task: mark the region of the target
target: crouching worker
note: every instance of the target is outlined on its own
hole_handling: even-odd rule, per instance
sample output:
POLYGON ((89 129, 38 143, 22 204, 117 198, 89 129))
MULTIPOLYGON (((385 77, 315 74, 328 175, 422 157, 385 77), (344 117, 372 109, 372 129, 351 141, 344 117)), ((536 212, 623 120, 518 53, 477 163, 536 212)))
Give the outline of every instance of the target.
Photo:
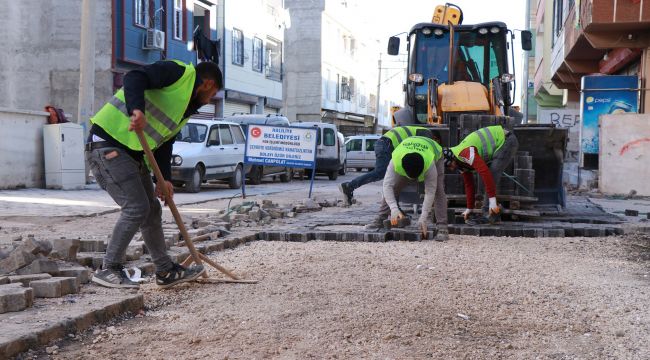
POLYGON ((436 219, 437 230, 436 241, 444 241, 448 239, 447 218, 447 200, 444 190, 444 163, 441 146, 432 139, 418 136, 412 136, 400 143, 392 153, 383 184, 383 197, 378 216, 371 224, 367 225, 365 229, 374 230, 381 229, 386 218, 390 216, 391 224, 396 225, 399 219, 405 216, 400 210, 396 198, 404 187, 410 182, 424 182, 425 194, 421 214, 418 221, 418 227, 425 239, 427 235, 427 229, 430 217, 430 210, 435 203, 434 211, 436 219))
POLYGON ((171 182, 171 157, 175 137, 190 116, 209 101, 223 86, 222 74, 218 66, 210 62, 203 62, 195 66, 177 61, 160 61, 129 72, 124 76, 124 85, 91 120, 92 125, 86 148, 85 156, 97 182, 121 208, 121 214, 113 229, 103 262, 103 268, 93 275, 92 281, 103 286, 115 288, 139 288, 138 283, 131 281, 124 271, 123 265, 127 248, 135 233, 140 230, 145 244, 156 267, 156 282, 159 287, 165 288, 198 278, 205 270, 202 266, 184 267, 174 262, 167 254, 161 219, 162 209, 158 198, 164 198, 162 187, 166 187, 169 194, 174 194, 171 182), (144 161, 143 149, 135 132, 144 132, 165 180, 164 183, 153 184, 150 172, 144 161))
POLYGON ((473 225, 489 222, 488 217, 499 217, 500 211, 496 198, 496 189, 502 174, 516 155, 518 148, 518 140, 513 133, 497 125, 483 128, 471 133, 456 146, 444 149, 445 165, 451 171, 459 170, 463 176, 467 208, 463 213, 466 223, 473 225), (486 191, 483 201, 482 211, 483 215, 479 217, 470 217, 475 201, 474 179, 473 174, 474 170, 478 173, 484 184, 486 191))

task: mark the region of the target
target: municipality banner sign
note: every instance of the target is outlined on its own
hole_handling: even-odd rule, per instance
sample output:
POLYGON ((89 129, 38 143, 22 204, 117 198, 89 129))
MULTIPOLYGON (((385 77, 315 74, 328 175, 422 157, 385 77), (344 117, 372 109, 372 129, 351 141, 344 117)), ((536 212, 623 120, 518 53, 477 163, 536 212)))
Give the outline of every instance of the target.
POLYGON ((279 126, 256 125, 250 124, 248 128, 245 153, 245 163, 272 166, 280 166, 300 168, 314 168, 316 155, 316 141, 317 137, 316 128, 306 128, 279 126))

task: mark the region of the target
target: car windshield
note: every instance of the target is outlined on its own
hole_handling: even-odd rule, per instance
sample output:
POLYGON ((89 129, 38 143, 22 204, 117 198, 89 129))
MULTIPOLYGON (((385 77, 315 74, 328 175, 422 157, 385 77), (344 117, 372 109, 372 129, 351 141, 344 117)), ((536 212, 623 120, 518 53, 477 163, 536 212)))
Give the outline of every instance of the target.
POLYGON ((204 141, 206 137, 207 130, 207 126, 202 124, 191 123, 187 123, 176 136, 176 141, 186 142, 191 143, 200 143, 204 141))

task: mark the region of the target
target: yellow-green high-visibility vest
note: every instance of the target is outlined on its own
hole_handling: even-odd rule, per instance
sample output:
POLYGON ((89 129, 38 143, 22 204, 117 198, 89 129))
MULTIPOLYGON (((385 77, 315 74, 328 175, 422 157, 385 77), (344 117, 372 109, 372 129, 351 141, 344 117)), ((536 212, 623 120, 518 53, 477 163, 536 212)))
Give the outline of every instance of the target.
POLYGON ((406 139, 412 136, 416 136, 418 130, 422 131, 423 130, 429 132, 430 130, 424 127, 418 126, 402 126, 391 129, 387 132, 383 136, 389 139, 392 143, 393 149, 396 149, 399 144, 406 139))
POLYGON ((505 142, 505 134, 504 129, 499 125, 482 128, 471 133, 466 137, 456 146, 449 148, 457 159, 461 151, 471 146, 475 147, 478 151, 478 153, 486 162, 491 161, 495 153, 505 142))
POLYGON ((412 136, 401 142, 393 152, 392 155, 392 159, 394 167, 396 173, 402 176, 408 177, 403 167, 402 161, 405 155, 416 152, 421 155, 424 161, 424 166, 422 171, 416 179, 421 182, 424 181, 425 175, 432 164, 441 159, 442 155, 442 147, 436 142, 430 138, 419 136, 412 136))
MULTIPOLYGON (((163 88, 145 90, 145 110, 146 124, 143 132, 151 149, 155 149, 176 135, 187 121, 183 116, 191 99, 196 78, 196 72, 193 65, 174 60, 178 65, 183 66, 185 70, 181 78, 171 85, 163 88)), ((126 106, 123 87, 90 119, 92 123, 99 126, 115 139, 130 149, 137 151, 143 150, 136 133, 128 130, 130 119, 126 106)))

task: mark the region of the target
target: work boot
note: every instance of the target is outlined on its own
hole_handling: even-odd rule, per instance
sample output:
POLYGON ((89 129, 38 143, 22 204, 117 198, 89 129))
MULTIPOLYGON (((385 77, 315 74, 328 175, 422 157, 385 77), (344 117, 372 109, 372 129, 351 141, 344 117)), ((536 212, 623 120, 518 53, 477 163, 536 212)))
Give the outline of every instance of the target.
POLYGON ((350 185, 347 181, 343 183, 339 184, 339 189, 343 195, 344 199, 344 203, 348 206, 352 205, 353 195, 353 191, 350 187, 350 185))
POLYGON ((122 265, 116 265, 102 270, 98 270, 92 277, 91 281, 97 284, 105 287, 114 288, 139 289, 139 284, 130 280, 127 276, 122 265))
POLYGON ((380 231, 384 230, 383 221, 383 219, 379 218, 375 218, 372 222, 364 226, 364 230, 369 231, 380 231))
POLYGON ((179 264, 174 263, 171 269, 167 271, 156 272, 156 284, 161 288, 165 289, 181 283, 193 281, 203 274, 206 271, 202 265, 197 265, 187 268, 184 267, 179 264))
POLYGON ((449 239, 449 234, 448 229, 445 225, 445 227, 440 227, 437 229, 437 233, 435 237, 434 238, 435 241, 437 241, 441 242, 446 241, 449 239))

